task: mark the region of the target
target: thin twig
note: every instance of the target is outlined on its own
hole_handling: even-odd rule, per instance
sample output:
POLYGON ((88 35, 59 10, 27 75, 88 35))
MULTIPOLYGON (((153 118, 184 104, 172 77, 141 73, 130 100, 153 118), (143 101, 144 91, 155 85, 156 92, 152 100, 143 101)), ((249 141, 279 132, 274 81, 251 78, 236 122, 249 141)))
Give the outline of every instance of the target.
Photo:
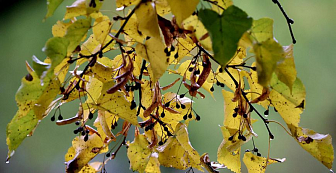
POLYGON ((279 8, 286 19, 290 32, 292 39, 293 44, 297 43, 296 42, 296 40, 293 33, 291 25, 294 24, 294 20, 288 17, 288 16, 281 5, 278 0, 272 0, 272 2, 276 4, 279 8))

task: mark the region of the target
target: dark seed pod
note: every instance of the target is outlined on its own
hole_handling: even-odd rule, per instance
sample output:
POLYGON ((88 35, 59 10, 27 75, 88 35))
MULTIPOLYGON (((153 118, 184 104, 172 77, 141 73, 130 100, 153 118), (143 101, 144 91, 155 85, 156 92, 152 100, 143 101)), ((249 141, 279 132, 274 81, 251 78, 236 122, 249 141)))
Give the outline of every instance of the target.
POLYGON ((185 94, 182 94, 181 93, 180 98, 184 98, 185 94))
POLYGON ((58 119, 59 120, 63 120, 63 118, 61 114, 59 114, 58 119))
POLYGON ((85 143, 88 139, 88 134, 86 134, 84 138, 85 143))
POLYGON ((75 133, 73 134, 78 134, 78 130, 77 129, 73 131, 75 133))
POLYGON ((194 68, 192 67, 191 67, 187 70, 190 72, 192 72, 194 68))
POLYGON ((107 152, 106 157, 110 157, 110 153, 108 153, 107 152))
POLYGON ((82 136, 86 135, 85 131, 82 131, 81 134, 82 136))
POLYGON ((237 117, 237 113, 236 111, 233 115, 234 118, 237 117))
POLYGON ((258 148, 254 148, 253 150, 254 152, 258 152, 258 148))
POLYGON ((160 145, 160 146, 164 144, 162 141, 159 141, 158 145, 160 145))
POLYGON ((136 109, 136 104, 134 100, 132 100, 131 103, 130 109, 133 110, 135 107, 136 109))
POLYGON ((168 127, 165 126, 164 129, 164 131, 168 131, 168 127))
POLYGON ((267 116, 269 115, 269 109, 268 109, 264 111, 264 115, 267 116))
POLYGON ((196 121, 200 121, 200 119, 201 119, 199 115, 196 115, 196 121))
POLYGON ((177 51, 174 56, 174 57, 176 60, 179 56, 177 51))
POLYGON ((171 102, 167 102, 166 104, 165 102, 165 107, 169 107, 170 103, 171 102))
POLYGON ((223 68, 221 68, 223 67, 219 68, 219 72, 222 73, 223 72, 223 68))
POLYGON ((181 108, 184 109, 187 107, 183 104, 181 104, 181 108))
POLYGON ((210 89, 211 92, 214 92, 214 88, 213 85, 210 89))
POLYGON ((54 114, 51 118, 51 121, 55 121, 55 115, 54 114))
POLYGON ((165 116, 164 110, 161 114, 161 117, 164 118, 165 116))
POLYGON ((91 112, 89 112, 89 114, 88 118, 91 120, 93 117, 93 113, 91 112))
POLYGON ((255 67, 251 67, 251 70, 256 71, 258 69, 255 67))
POLYGON ((231 136, 227 139, 230 141, 234 140, 233 139, 233 136, 231 136))
POLYGON ((261 153, 257 153, 257 156, 261 157, 261 153))
POLYGON ((76 121, 75 124, 75 125, 79 126, 77 125, 80 125, 80 121, 76 121))
POLYGON ((191 112, 190 114, 189 112, 188 117, 188 118, 192 118, 193 117, 191 112))
POLYGON ((245 152, 250 152, 250 150, 248 149, 246 149, 245 152))
POLYGON ((246 137, 242 135, 241 138, 242 141, 246 141, 246 137))
POLYGON ((184 118, 182 119, 187 120, 188 117, 187 114, 182 117, 184 118))
POLYGON ((173 51, 171 52, 175 51, 175 47, 173 46, 172 45, 170 51, 173 51))
POLYGON ((246 118, 248 117, 248 114, 243 114, 243 117, 246 118))
POLYGON ((176 104, 176 108, 179 109, 180 107, 180 106, 177 102, 176 104))
POLYGON ((166 53, 166 55, 169 51, 167 46, 164 50, 164 53, 166 53))

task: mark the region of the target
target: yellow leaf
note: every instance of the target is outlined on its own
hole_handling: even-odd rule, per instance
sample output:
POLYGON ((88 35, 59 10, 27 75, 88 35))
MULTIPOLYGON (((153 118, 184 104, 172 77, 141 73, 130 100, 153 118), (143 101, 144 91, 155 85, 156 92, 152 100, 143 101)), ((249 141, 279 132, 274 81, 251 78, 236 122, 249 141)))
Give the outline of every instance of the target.
POLYGON ((108 34, 110 33, 110 30, 112 25, 112 21, 110 21, 109 17, 104 15, 104 16, 97 18, 94 23, 92 28, 93 34, 94 34, 96 39, 99 43, 103 45, 106 42, 108 34))
POLYGON ((243 161, 246 166, 248 170, 248 173, 264 173, 266 169, 267 165, 269 165, 275 163, 280 163, 284 161, 286 159, 271 159, 271 158, 267 160, 268 159, 264 157, 260 157, 255 155, 251 152, 245 152, 243 159, 243 161), (265 162, 267 161, 267 163, 265 162))
POLYGON ((82 41, 83 37, 86 37, 86 33, 87 33, 91 26, 91 18, 87 18, 85 19, 80 19, 71 24, 67 29, 67 31, 64 37, 68 39, 69 41, 69 45, 67 51, 68 54, 70 54, 74 51, 81 41, 82 41))
POLYGON ((92 159, 98 154, 103 147, 103 142, 101 138, 96 134, 95 133, 93 134, 88 136, 88 140, 84 142, 84 136, 79 137, 75 137, 73 141, 72 142, 72 148, 74 149, 69 149, 67 154, 65 155, 66 161, 66 171, 69 172, 78 172, 92 159))
POLYGON ((192 15, 186 19, 183 23, 183 27, 188 30, 193 32, 193 33, 197 39, 201 44, 204 48, 210 51, 212 51, 212 44, 211 40, 209 36, 204 39, 204 37, 208 32, 205 28, 202 22, 198 19, 197 15, 192 15))
POLYGON ((160 164, 158 158, 158 154, 156 153, 152 153, 152 154, 146 167, 145 172, 148 173, 161 173, 160 168, 160 164))
POLYGON ((168 14, 172 11, 171 10, 167 0, 157 0, 155 1, 154 1, 156 9, 157 14, 161 16, 165 16, 163 15, 168 14))
POLYGON ((136 135, 134 140, 132 143, 128 144, 127 155, 130 161, 130 166, 133 171, 137 171, 141 173, 144 172, 144 171, 148 165, 148 163, 150 159, 151 153, 152 153, 150 148, 148 148, 148 142, 145 136, 146 135, 141 134, 140 135, 136 135))
POLYGON ((281 81, 288 86, 291 91, 292 89, 292 87, 296 79, 297 72, 295 68, 293 53, 293 44, 291 44, 291 45, 283 47, 285 56, 284 55, 285 59, 281 63, 277 64, 277 66, 275 70, 275 72, 277 75, 280 81, 281 81))
POLYGON ((139 32, 139 23, 137 19, 136 15, 132 15, 130 19, 128 21, 124 28, 125 37, 126 36, 127 36, 133 39, 137 42, 142 43, 146 36, 144 33, 139 32))
POLYGON ((199 2, 199 0, 167 0, 169 5, 170 5, 172 13, 176 18, 177 24, 180 26, 182 26, 182 22, 192 14, 196 9, 197 5, 199 2))
POLYGON ((57 21, 57 23, 53 25, 52 29, 52 33, 54 37, 63 37, 66 33, 67 28, 72 24, 70 23, 65 23, 61 21, 57 21))
POLYGON ((85 165, 78 173, 96 173, 97 172, 96 169, 89 165, 85 165))
POLYGON ((221 128, 223 136, 223 140, 218 149, 217 156, 218 159, 217 159, 219 163, 223 164, 232 171, 238 173, 242 172, 241 171, 240 150, 240 148, 239 148, 234 151, 229 151, 227 148, 238 140, 240 139, 235 138, 231 141, 228 140, 231 135, 232 137, 232 135, 229 130, 229 129, 224 126, 221 128))
POLYGON ((96 103, 94 103, 90 104, 91 107, 96 109, 103 110, 104 110, 118 117, 127 121, 136 126, 138 126, 138 123, 136 114, 136 110, 134 109, 131 110, 131 103, 127 101, 123 94, 120 92, 116 92, 112 94, 107 94, 106 91, 111 88, 114 84, 113 80, 112 82, 107 82, 103 84, 103 87, 101 91, 101 94, 96 103))
POLYGON ((170 137, 164 145, 158 147, 157 149, 159 152, 159 161, 161 165, 168 167, 172 167, 178 169, 184 170, 189 167, 193 167, 198 169, 201 170, 200 161, 200 157, 196 150, 191 146, 189 141, 188 134, 186 127, 182 124, 178 124, 176 128, 177 129, 176 133, 176 137, 170 137))
POLYGON ((141 2, 141 4, 136 8, 135 12, 139 25, 139 31, 144 34, 148 36, 152 37, 156 39, 161 40, 160 32, 157 15, 155 9, 155 5, 153 2, 149 1, 145 2, 141 2))
POLYGON ((102 1, 98 0, 93 0, 95 4, 95 8, 91 2, 93 1, 81 0, 76 0, 71 6, 67 6, 66 12, 64 18, 64 20, 73 18, 74 17, 85 15, 89 15, 92 13, 99 11, 99 10, 102 5, 102 1))
POLYGON ((149 71, 151 78, 152 83, 155 84, 158 79, 164 74, 168 66, 169 57, 164 53, 165 46, 164 45, 161 40, 155 39, 156 38, 151 38, 145 42, 145 45, 138 43, 135 49, 136 49, 137 54, 141 57, 149 61, 150 65, 149 66, 149 71))
POLYGON ((176 46, 175 51, 171 52, 171 54, 169 58, 169 63, 178 64, 184 57, 189 55, 190 56, 189 52, 196 46, 194 42, 193 42, 191 38, 187 37, 185 38, 178 38, 177 41, 178 39, 176 46), (177 53, 177 58, 176 56, 177 53))
POLYGON ((232 0, 215 0, 211 1, 218 4, 214 5, 212 2, 211 5, 212 10, 213 10, 219 13, 220 14, 222 14, 223 10, 224 9, 221 9, 223 8, 226 9, 230 6, 234 4, 233 3, 232 0), (219 7, 217 6, 221 6, 219 7), (221 7, 223 7, 221 8, 220 7, 221 7))
POLYGON ((128 7, 129 6, 138 4, 141 0, 116 0, 116 4, 117 8, 124 7, 128 7))
POLYGON ((233 102, 232 100, 234 96, 234 93, 224 90, 222 90, 222 92, 224 99, 224 126, 230 129, 234 129, 238 130, 240 126, 241 120, 241 115, 237 114, 237 116, 235 117, 233 117, 234 110, 238 105, 238 103, 237 102, 233 102))
POLYGON ((333 165, 334 155, 334 151, 332 143, 332 139, 330 135, 328 133, 327 135, 323 134, 316 133, 315 131, 305 128, 292 126, 293 125, 289 125, 288 127, 292 133, 293 138, 300 144, 300 146, 308 152, 319 161, 328 168, 331 169, 333 165))

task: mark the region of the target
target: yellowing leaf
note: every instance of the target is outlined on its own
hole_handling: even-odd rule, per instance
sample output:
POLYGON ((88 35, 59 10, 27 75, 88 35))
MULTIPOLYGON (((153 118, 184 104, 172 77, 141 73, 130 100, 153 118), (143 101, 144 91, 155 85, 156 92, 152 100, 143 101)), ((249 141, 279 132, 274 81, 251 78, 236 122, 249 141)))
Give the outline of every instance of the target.
POLYGON ((291 44, 291 45, 283 47, 285 55, 284 57, 285 59, 281 63, 277 64, 277 66, 275 70, 275 72, 277 75, 280 81, 281 81, 285 84, 292 90, 292 87, 296 79, 297 72, 295 68, 293 53, 293 44, 291 44))
POLYGON ((57 21, 57 23, 53 25, 52 29, 52 33, 54 37, 63 37, 66 33, 66 31, 69 25, 70 27, 71 23, 65 23, 61 21, 57 21))
POLYGON ((48 10, 46 15, 44 19, 45 19, 53 15, 55 11, 58 7, 63 1, 64 0, 47 0, 47 4, 48 10))
POLYGON ((87 15, 87 16, 91 14, 92 13, 99 11, 102 5, 102 1, 98 0, 86 1, 88 0, 76 0, 71 6, 67 6, 66 13, 64 17, 64 21, 66 19, 71 19, 71 18, 83 15, 87 15))
POLYGON ((278 63, 284 60, 284 52, 282 46, 277 42, 273 39, 269 39, 267 40, 253 45, 253 48, 256 56, 258 79, 258 83, 265 87, 268 87, 274 71, 275 71, 277 63, 278 63))
POLYGON ((50 59, 51 61, 51 69, 55 68, 57 65, 61 63, 66 56, 67 54, 67 49, 69 45, 69 41, 65 38, 58 37, 54 37, 52 38, 51 38, 47 41, 45 46, 43 49, 43 50, 50 59))
POLYGON ((325 166, 330 169, 331 169, 333 165, 334 155, 334 151, 332 143, 332 139, 330 135, 328 133, 327 135, 323 134, 316 133, 315 131, 305 128, 292 126, 293 125, 289 125, 288 127, 292 133, 293 138, 300 144, 300 146, 308 152, 318 160, 325 166))
POLYGON ((196 9, 197 5, 199 2, 199 0, 167 0, 169 5, 171 8, 172 14, 176 17, 176 21, 179 26, 182 26, 182 22, 192 14, 196 9))
POLYGON ((168 167, 174 167, 174 168, 183 170, 189 167, 193 167, 201 170, 200 163, 200 157, 196 150, 190 145, 188 134, 187 130, 185 125, 181 124, 178 124, 176 128, 176 137, 170 137, 164 145, 158 147, 157 149, 159 152, 159 161, 161 165, 168 167))
POLYGON ((83 38, 86 34, 91 26, 91 18, 86 18, 88 19, 80 19, 76 21, 67 28, 67 32, 65 36, 63 36, 69 40, 69 44, 67 52, 68 54, 73 52, 82 40, 83 38))
POLYGON ((148 142, 145 136, 146 135, 141 134, 140 135, 136 135, 134 140, 132 143, 128 144, 127 155, 130 161, 130 166, 133 171, 137 171, 141 173, 145 170, 147 166, 150 159, 151 153, 152 153, 150 148, 148 148, 148 142))
POLYGON ((85 165, 79 172, 80 173, 96 173, 97 172, 95 168, 94 168, 89 165, 85 165))
POLYGON ((8 161, 13 154, 16 149, 27 136, 31 136, 39 122, 41 120, 49 113, 51 104, 53 100, 59 92, 60 84, 53 74, 49 72, 44 79, 41 80, 29 65, 27 63, 27 67, 29 74, 21 80, 21 85, 15 96, 16 103, 17 101, 18 110, 16 114, 11 121, 7 126, 6 134, 7 136, 6 140, 8 147, 8 155, 7 159, 8 161))
POLYGON ((117 8, 124 7, 125 7, 138 4, 141 0, 116 0, 116 4, 117 8))
POLYGON ((260 43, 261 42, 266 41, 272 39, 273 39, 273 20, 269 18, 262 18, 258 20, 254 20, 253 23, 251 30, 251 35, 253 39, 260 43))
POLYGON ((260 157, 255 155, 251 152, 245 152, 243 159, 243 161, 246 166, 248 170, 248 173, 264 173, 266 170, 267 165, 269 165, 275 163, 280 163, 284 161, 286 159, 271 159, 271 158, 267 160, 267 158, 263 157, 260 157), (267 164, 266 162, 267 161, 267 164))
POLYGON ((126 36, 130 37, 136 41, 137 42, 142 43, 143 41, 146 37, 147 36, 143 33, 137 31, 139 31, 139 23, 137 19, 136 15, 132 15, 132 16, 127 23, 124 28, 124 32, 126 36))
POLYGON ((164 52, 165 47, 161 40, 160 40, 153 38, 148 40, 145 43, 145 45, 138 43, 137 47, 136 45, 136 50, 137 54, 143 58, 148 60, 150 64, 149 67, 150 68, 149 72, 151 76, 151 80, 153 84, 164 74, 168 66, 169 56, 168 58, 164 52))
POLYGON ((223 136, 223 140, 218 149, 217 155, 217 159, 219 163, 224 164, 229 169, 234 172, 239 173, 241 172, 240 149, 241 148, 234 150, 236 151, 229 151, 228 148, 231 145, 239 139, 235 138, 231 141, 228 140, 231 135, 232 137, 232 135, 229 130, 229 129, 224 126, 221 128, 223 136))
POLYGON ((134 109, 131 110, 131 103, 127 101, 123 94, 120 92, 116 92, 112 94, 107 94, 106 91, 111 88, 114 84, 114 82, 110 81, 112 82, 107 82, 103 84, 103 88, 102 88, 100 97, 98 98, 97 103, 93 103, 89 105, 93 107, 100 110, 104 110, 114 115, 118 116, 118 117, 127 121, 131 123, 136 126, 138 126, 138 123, 136 114, 136 110, 134 109))
POLYGON ((149 1, 145 2, 141 2, 141 4, 136 8, 135 12, 139 25, 139 31, 146 35, 154 38, 155 39, 161 40, 160 32, 157 15, 155 10, 155 6, 153 2, 149 1))
POLYGON ((75 137, 70 148, 74 148, 73 149, 69 149, 68 152, 65 157, 66 159, 66 171, 69 172, 79 172, 83 167, 87 165, 88 162, 98 154, 103 147, 104 145, 102 140, 98 135, 94 133, 94 134, 88 136, 88 140, 84 142, 84 136, 79 137, 75 137), (69 160, 67 162, 67 159, 71 159, 69 160))
POLYGON ((169 62, 170 63, 178 64, 184 57, 189 55, 190 56, 189 52, 193 50, 193 49, 196 45, 195 44, 192 40, 191 38, 187 37, 185 38, 178 38, 178 44, 177 42, 175 49, 177 49, 173 52, 171 52, 171 56, 168 58, 170 59, 169 62), (177 53, 177 58, 176 56, 177 53))

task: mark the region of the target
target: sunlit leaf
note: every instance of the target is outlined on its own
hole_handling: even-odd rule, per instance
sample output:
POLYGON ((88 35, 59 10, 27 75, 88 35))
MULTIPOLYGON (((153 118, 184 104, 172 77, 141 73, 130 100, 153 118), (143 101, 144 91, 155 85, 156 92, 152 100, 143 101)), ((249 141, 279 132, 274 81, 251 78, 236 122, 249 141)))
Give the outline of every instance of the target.
POLYGON ((156 12, 154 8, 155 6, 153 2, 149 1, 147 2, 141 2, 141 3, 135 11, 136 16, 139 24, 139 31, 144 34, 155 39, 161 39, 159 26, 158 25, 158 20, 156 12))
POLYGON ((172 13, 176 18, 177 23, 180 27, 182 23, 186 18, 187 18, 194 12, 196 8, 198 3, 199 3, 199 0, 167 0, 169 5, 171 8, 172 13), (189 5, 186 5, 187 4, 189 5))
POLYGON ((268 159, 264 157, 260 157, 255 155, 251 152, 245 152, 243 159, 244 164, 245 164, 248 170, 248 173, 264 173, 266 170, 267 165, 269 165, 275 163, 279 163, 284 162, 285 159, 274 159, 270 158, 267 160, 268 159))
POLYGON ((224 126, 230 129, 234 129, 238 130, 240 126, 241 120, 241 115, 237 114, 235 118, 234 116, 233 118, 234 110, 237 106, 237 103, 232 101, 233 97, 234 97, 234 93, 224 90, 222 90, 222 92, 224 99, 224 126))
POLYGON ((108 34, 110 33, 110 31, 112 23, 109 18, 109 17, 104 15, 104 16, 97 18, 96 18, 92 28, 93 34, 94 34, 96 39, 100 44, 104 44, 106 42, 108 34))
POLYGON ((181 169, 183 170, 191 166, 195 168, 201 169, 200 166, 200 157, 196 150, 191 146, 189 141, 188 134, 188 133, 185 126, 181 124, 178 124, 176 128, 177 129, 176 133, 176 137, 172 137, 168 138, 168 141, 163 145, 158 147, 157 149, 159 152, 159 161, 161 165, 168 167, 173 167, 177 169, 181 169))
POLYGON ((137 126, 138 124, 136 113, 136 109, 131 109, 131 103, 127 101, 121 92, 116 92, 112 94, 107 94, 106 91, 111 88, 114 84, 114 82, 108 82, 103 84, 103 88, 102 88, 100 97, 98 98, 97 103, 93 103, 89 105, 93 107, 100 110, 104 110, 114 115, 118 116, 118 117, 127 121, 137 126))
POLYGON ((148 142, 145 136, 141 134, 137 134, 139 135, 136 135, 134 140, 132 143, 128 144, 127 155, 130 161, 130 166, 133 171, 137 171, 141 173, 145 170, 148 164, 152 152, 150 148, 148 148, 148 142))
POLYGON ((154 83, 163 75, 167 68, 169 59, 167 55, 166 55, 164 51, 165 47, 163 43, 159 40, 154 38, 147 40, 144 45, 139 43, 136 47, 136 51, 138 55, 145 59, 149 61, 150 65, 149 66, 150 70, 149 72, 151 76, 151 81, 154 83))
POLYGON ((306 128, 291 126, 293 125, 289 125, 288 127, 292 133, 293 138, 300 144, 300 146, 308 152, 328 168, 331 169, 333 165, 334 156, 334 152, 331 135, 327 134, 328 135, 316 133, 315 131, 306 128))
POLYGON ((245 12, 235 6, 230 6, 224 11, 222 15, 221 15, 214 11, 206 9, 199 11, 199 17, 202 22, 209 33, 210 37, 212 41, 212 48, 214 52, 214 58, 220 65, 225 66, 229 60, 233 57, 236 52, 238 45, 240 39, 247 30, 251 28, 252 22, 252 18, 249 18, 245 12))
POLYGON ((167 0, 155 0, 157 1, 153 1, 155 2, 156 10, 157 14, 161 16, 163 16, 163 15, 171 13, 171 9, 169 5, 167 0))
POLYGON ((158 154, 156 153, 152 153, 151 157, 150 157, 149 161, 145 170, 146 173, 161 173, 160 168, 160 164, 158 158, 158 154))
POLYGON ((239 173, 241 172, 240 149, 240 148, 234 151, 229 151, 227 148, 239 139, 235 138, 231 141, 228 140, 231 135, 232 137, 232 135, 229 130, 229 129, 224 126, 221 127, 221 128, 223 136, 223 140, 218 149, 217 155, 217 159, 219 163, 224 164, 229 169, 234 172, 239 173))
POLYGON ((96 134, 95 133, 90 135, 89 134, 88 140, 84 142, 84 136, 79 137, 75 137, 73 141, 72 140, 72 145, 65 156, 66 162, 66 172, 79 172, 84 166, 88 164, 88 162, 98 154, 103 147, 103 142, 101 138, 96 134))
POLYGON ((88 1, 86 0, 76 0, 71 6, 67 6, 66 12, 64 18, 65 19, 71 19, 71 18, 83 15, 90 15, 90 14, 98 11, 102 5, 103 1, 97 0, 88 1), (94 4, 91 3, 94 2, 94 4))

